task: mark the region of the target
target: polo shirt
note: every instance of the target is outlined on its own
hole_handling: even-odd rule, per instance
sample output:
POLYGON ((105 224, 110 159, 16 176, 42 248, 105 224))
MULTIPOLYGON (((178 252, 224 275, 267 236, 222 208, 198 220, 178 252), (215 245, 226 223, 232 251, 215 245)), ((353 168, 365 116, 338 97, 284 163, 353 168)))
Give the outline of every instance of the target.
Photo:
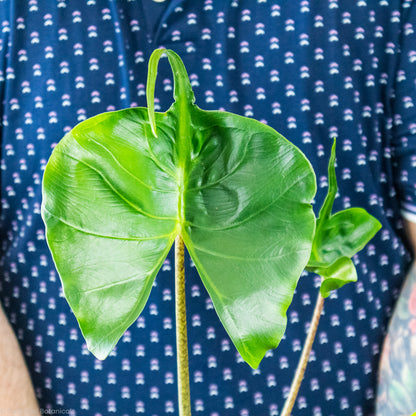
MULTIPOLYGON (((29 369, 40 408, 74 416, 140 415, 157 416, 178 414, 176 376, 173 253, 169 254, 155 281, 147 306, 105 361, 98 361, 89 351, 62 292, 60 281, 45 241, 45 229, 40 215, 42 174, 53 147, 76 124, 99 113, 134 106, 146 106, 145 94, 148 58, 154 49, 162 46, 177 51, 186 66, 199 107, 208 110, 224 110, 251 117, 271 126, 301 148, 315 169, 318 189, 314 203, 317 212, 327 192, 327 165, 333 138, 337 137, 337 172, 339 188, 333 211, 355 206, 364 208, 382 223, 383 228, 362 251, 353 257, 359 280, 331 294, 325 305, 311 357, 293 412, 297 416, 366 416, 374 414, 378 362, 386 326, 411 261, 401 217, 416 218, 416 6, 413 0, 294 1, 252 0, 171 0, 158 4, 148 0, 0 0, 1 213, 0 299, 15 331, 29 369)), ((244 363, 224 330, 189 255, 186 259, 186 282, 192 414, 218 416, 277 416, 283 407, 310 322, 319 283, 317 275, 303 273, 288 313, 288 328, 279 348, 268 352, 257 370, 244 363)), ((173 100, 171 70, 165 58, 160 62, 156 88, 156 111, 167 111, 173 100)))

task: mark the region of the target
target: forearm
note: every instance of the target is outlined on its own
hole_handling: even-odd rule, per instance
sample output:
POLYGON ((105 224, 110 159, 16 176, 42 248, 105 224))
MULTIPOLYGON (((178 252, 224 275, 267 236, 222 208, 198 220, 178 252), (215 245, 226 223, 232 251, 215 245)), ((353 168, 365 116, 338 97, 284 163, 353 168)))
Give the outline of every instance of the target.
POLYGON ((36 400, 33 388, 20 348, 13 331, 9 324, 1 306, 0 307, 0 416, 4 415, 23 414, 29 416, 39 416, 39 407, 36 400))
MULTIPOLYGON (((384 416, 399 415, 408 416, 416 412, 416 381, 415 377, 416 371, 416 262, 407 277, 393 315, 385 342, 380 366, 379 383, 377 402, 377 416, 384 416)), ((415 254, 416 251, 416 223, 406 222, 406 230, 415 254)))
POLYGON ((416 411, 416 381, 415 377, 416 371, 416 269, 414 266, 407 278, 393 316, 389 326, 389 330, 385 342, 381 362, 379 380, 379 387, 377 405, 377 416, 384 416, 399 415, 408 416, 416 411))

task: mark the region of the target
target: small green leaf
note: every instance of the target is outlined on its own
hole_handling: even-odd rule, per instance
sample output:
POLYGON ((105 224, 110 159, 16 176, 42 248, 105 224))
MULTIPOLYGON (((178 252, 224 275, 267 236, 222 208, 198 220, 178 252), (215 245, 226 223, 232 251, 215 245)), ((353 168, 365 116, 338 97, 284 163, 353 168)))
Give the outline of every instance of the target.
POLYGON ((341 257, 345 256, 350 258, 364 247, 380 228, 380 223, 364 209, 360 208, 350 208, 339 212, 324 220, 320 218, 317 221, 317 238, 314 240, 313 251, 315 257, 311 259, 310 264, 315 264, 319 265, 322 261, 328 265, 341 257))
POLYGON ((147 96, 149 108, 135 108, 102 114, 79 124, 57 145, 47 165, 44 175, 42 213, 46 226, 48 243, 62 281, 65 295, 78 320, 89 349, 99 358, 105 358, 123 333, 142 311, 148 298, 154 279, 177 235, 182 236, 221 321, 241 355, 252 367, 257 367, 266 351, 278 345, 286 327, 286 310, 291 302, 298 279, 310 256, 315 225, 315 217, 310 203, 316 191, 315 176, 310 164, 300 150, 271 128, 257 121, 225 112, 201 110, 196 106, 186 71, 178 55, 168 50, 156 50, 150 59, 147 96), (173 70, 175 102, 166 113, 154 112, 153 101, 157 64, 163 53, 167 55, 173 70))
POLYGON ((331 149, 331 153, 328 165, 328 190, 327 195, 322 206, 318 217, 322 220, 328 219, 331 215, 334 202, 338 188, 336 177, 335 165, 336 159, 336 138, 334 138, 333 144, 331 149))
POLYGON ((354 282, 357 280, 357 276, 355 267, 352 261, 349 257, 341 257, 335 261, 327 267, 315 267, 315 273, 319 274, 323 279, 321 285, 320 291, 323 297, 328 297, 331 291, 337 289, 341 287, 345 284, 350 282, 354 282))
POLYGON ((354 265, 350 258, 363 248, 373 237, 381 227, 381 223, 362 208, 351 208, 332 214, 333 203, 338 189, 335 170, 335 153, 336 143, 334 139, 328 167, 328 174, 329 182, 327 195, 321 208, 317 222, 311 257, 308 262, 307 270, 319 274, 323 279, 321 286, 321 293, 324 297, 328 296, 330 291, 340 288, 347 283, 356 281, 357 277, 354 265))

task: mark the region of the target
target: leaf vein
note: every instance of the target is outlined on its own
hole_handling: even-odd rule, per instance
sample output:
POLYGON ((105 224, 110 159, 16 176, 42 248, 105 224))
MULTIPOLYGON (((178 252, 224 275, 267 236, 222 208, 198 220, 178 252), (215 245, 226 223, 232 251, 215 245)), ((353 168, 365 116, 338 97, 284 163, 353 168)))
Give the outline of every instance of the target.
MULTIPOLYGON (((279 259, 290 255, 294 253, 294 252, 283 253, 279 255, 275 256, 267 257, 248 257, 234 256, 226 255, 226 254, 214 251, 208 250, 194 244, 193 245, 194 249, 198 250, 199 251, 213 256, 222 258, 230 260, 234 260, 250 262, 263 261, 270 261, 279 259)), ((299 250, 295 252, 298 253, 301 251, 307 251, 307 249, 303 249, 305 250, 299 250)))
MULTIPOLYGON (((144 186, 151 190, 154 190, 152 186, 145 183, 129 171, 120 163, 112 152, 105 146, 101 143, 94 139, 90 137, 88 139, 106 151, 114 161, 125 173, 131 177, 136 180, 144 186)), ((156 192, 157 190, 158 189, 154 189, 156 192)))
MULTIPOLYGON (((149 237, 126 237, 110 236, 104 235, 90 231, 86 230, 63 219, 54 214, 45 207, 43 209, 51 216, 57 219, 57 220, 71 228, 72 228, 81 233, 101 238, 120 240, 127 241, 148 241, 156 239, 160 239, 167 238, 172 236, 173 232, 165 235, 161 235, 149 237)), ((176 228, 176 223, 175 226, 176 228)))
POLYGON ((123 280, 100 286, 89 289, 83 290, 74 289, 78 292, 84 294, 91 293, 105 289, 108 289, 117 286, 132 282, 132 281, 139 280, 139 276, 135 275, 133 277, 123 280))
MULTIPOLYGON (((243 162, 247 154, 247 150, 249 145, 252 140, 254 135, 252 134, 249 139, 246 143, 244 151, 241 157, 230 171, 225 175, 215 181, 211 183, 200 186, 187 189, 187 192, 191 191, 204 189, 209 188, 218 184, 229 177, 236 171, 237 171, 243 162)), ((225 151, 224 147, 216 159, 211 166, 214 164, 225 151)), ((210 170, 212 169, 207 169, 207 173, 210 170)))
MULTIPOLYGON (((138 298, 136 302, 135 306, 123 321, 123 322, 111 330, 107 335, 107 339, 111 338, 111 337, 115 332, 120 331, 120 327, 122 328, 126 326, 127 323, 133 323, 137 316, 133 321, 132 316, 136 315, 137 306, 142 302, 143 298, 146 294, 144 291, 138 298)), ((161 256, 155 264, 155 267, 152 268, 147 275, 147 277, 152 276, 157 269, 161 267, 161 263, 166 257, 172 245, 175 238, 172 238, 169 242, 167 246, 166 250, 164 250, 161 256)), ((101 347, 102 344, 105 343, 105 340, 101 338, 101 340, 97 342, 96 347, 101 347)), ((116 344, 118 340, 114 341, 116 342, 112 342, 112 350, 116 344)), ((141 311, 137 314, 140 315, 141 311)), ((123 328, 123 333, 125 330, 123 328)))
POLYGON ((307 173, 300 177, 281 193, 271 202, 264 207, 260 209, 254 213, 240 221, 224 227, 216 228, 205 226, 200 225, 187 221, 186 225, 197 228, 202 229, 207 229, 211 231, 223 231, 235 228, 251 220, 251 219, 264 212, 272 206, 288 192, 298 183, 304 179, 309 173, 307 173))
POLYGON ((55 150, 56 153, 60 153, 67 157, 76 161, 86 166, 98 174, 102 179, 116 195, 137 211, 143 215, 150 218, 164 220, 176 220, 176 217, 162 217, 151 215, 150 213, 146 212, 130 201, 117 191, 118 190, 114 187, 112 185, 99 170, 90 165, 86 162, 82 160, 78 159, 73 156, 63 152, 55 150))

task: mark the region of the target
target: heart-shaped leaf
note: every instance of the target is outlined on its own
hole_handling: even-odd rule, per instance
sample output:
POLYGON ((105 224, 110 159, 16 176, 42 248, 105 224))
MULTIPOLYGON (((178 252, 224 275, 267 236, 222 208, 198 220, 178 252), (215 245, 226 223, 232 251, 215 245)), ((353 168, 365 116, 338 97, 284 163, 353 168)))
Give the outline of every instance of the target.
POLYGON ((316 224, 316 229, 311 256, 307 266, 307 270, 318 274, 323 278, 320 290, 323 297, 327 297, 331 291, 339 288, 346 284, 357 280, 356 270, 351 258, 369 242, 381 227, 381 223, 362 208, 351 208, 331 214, 338 187, 336 179, 335 166, 335 155, 336 141, 334 140, 328 167, 328 175, 329 181, 328 192, 319 214, 316 224))
POLYGON ((219 317, 241 355, 252 366, 256 368, 266 351, 277 346, 285 330, 287 309, 292 299, 298 279, 310 256, 315 224, 315 218, 310 203, 316 191, 315 176, 310 164, 299 150, 273 129, 257 121, 225 112, 201 110, 196 106, 187 74, 180 58, 171 50, 156 50, 150 59, 147 91, 149 108, 135 108, 101 114, 79 124, 61 140, 54 150, 44 173, 42 214, 47 228, 47 240, 62 281, 65 295, 78 321, 89 348, 100 360, 106 357, 124 332, 136 319, 146 304, 154 279, 177 235, 181 235, 212 300, 219 317), (158 62, 163 53, 167 54, 173 71, 175 102, 166 113, 155 113, 153 105, 154 84, 158 62))

